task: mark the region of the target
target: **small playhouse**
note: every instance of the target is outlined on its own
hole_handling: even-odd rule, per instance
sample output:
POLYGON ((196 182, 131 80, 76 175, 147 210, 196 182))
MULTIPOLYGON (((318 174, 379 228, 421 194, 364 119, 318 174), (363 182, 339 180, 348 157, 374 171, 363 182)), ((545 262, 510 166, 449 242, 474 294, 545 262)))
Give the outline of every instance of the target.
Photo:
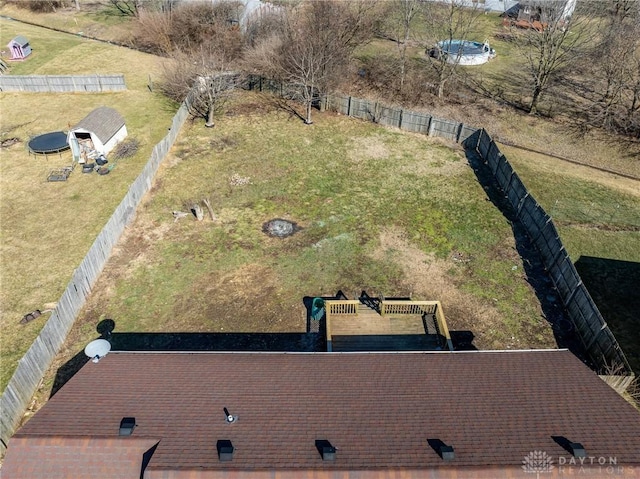
POLYGON ((32 50, 30 45, 28 39, 20 35, 13 38, 7 45, 9 49, 10 55, 10 60, 22 60, 31 54, 32 50))
POLYGON ((108 155, 118 143, 124 139, 127 135, 127 131, 124 119, 115 109, 103 106, 92 111, 74 127, 69 130, 68 137, 68 142, 71 147, 75 161, 82 164, 99 157, 108 155))

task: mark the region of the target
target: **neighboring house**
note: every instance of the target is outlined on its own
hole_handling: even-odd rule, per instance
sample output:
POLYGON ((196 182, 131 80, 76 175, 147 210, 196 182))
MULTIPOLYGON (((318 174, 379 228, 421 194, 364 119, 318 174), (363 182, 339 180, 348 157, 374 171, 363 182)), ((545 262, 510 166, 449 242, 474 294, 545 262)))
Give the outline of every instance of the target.
POLYGON ((124 119, 115 109, 103 106, 94 110, 90 113, 75 126, 71 128, 68 134, 68 142, 73 151, 74 159, 81 163, 94 158, 100 155, 107 155, 121 141, 127 136, 127 131, 124 119))
POLYGON ((10 53, 10 60, 22 60, 31 54, 32 50, 28 40, 23 36, 16 36, 7 45, 9 49, 10 53))
POLYGON ((545 3, 551 0, 525 0, 519 2, 511 8, 505 12, 505 24, 511 23, 513 25, 522 28, 532 28, 541 32, 549 24, 556 22, 562 25, 569 21, 575 10, 577 0, 568 0, 554 1, 550 7, 545 8, 545 3))
POLYGON ((580 476, 579 470, 589 477, 605 477, 610 470, 623 477, 636 477, 640 468, 640 413, 567 350, 513 351, 352 353, 112 352, 97 363, 88 362, 11 438, 2 470, 2 479, 77 478, 209 479, 220 478, 279 479, 478 478, 519 478, 580 476))

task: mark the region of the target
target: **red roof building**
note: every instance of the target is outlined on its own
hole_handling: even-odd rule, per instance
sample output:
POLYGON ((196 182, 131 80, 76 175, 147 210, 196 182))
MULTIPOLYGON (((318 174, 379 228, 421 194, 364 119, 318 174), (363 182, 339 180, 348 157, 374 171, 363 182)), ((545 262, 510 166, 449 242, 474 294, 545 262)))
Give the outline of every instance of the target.
POLYGON ((592 477, 604 477, 610 469, 623 477, 640 477, 640 413, 567 350, 548 351, 353 353, 196 353, 112 352, 97 363, 89 362, 11 438, 0 475, 4 479, 72 478, 199 479, 212 478, 287 479, 468 478, 533 477, 544 472, 544 477, 563 477, 588 467, 592 477))

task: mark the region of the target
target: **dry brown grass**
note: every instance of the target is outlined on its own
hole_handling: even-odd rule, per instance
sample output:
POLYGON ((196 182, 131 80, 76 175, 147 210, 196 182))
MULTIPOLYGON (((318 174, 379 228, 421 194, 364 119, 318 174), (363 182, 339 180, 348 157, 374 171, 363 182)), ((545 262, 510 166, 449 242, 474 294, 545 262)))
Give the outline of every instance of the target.
MULTIPOLYGON (((16 137, 21 142, 0 150, 0 247, 2 280, 0 287, 0 333, 2 337, 2 388, 6 384, 18 360, 30 345, 49 315, 45 315, 25 325, 18 324, 23 315, 59 298, 79 262, 149 156, 152 148, 166 133, 173 111, 163 98, 147 89, 147 75, 158 67, 158 58, 122 48, 80 39, 68 44, 64 35, 32 27, 24 27, 24 34, 36 45, 46 41, 54 49, 58 40, 69 48, 61 54, 51 54, 51 59, 34 56, 33 73, 45 74, 64 73, 124 73, 128 89, 124 92, 93 94, 1 93, 0 98, 0 130, 3 138, 16 137), (67 130, 95 108, 103 105, 113 107, 124 116, 130 136, 140 141, 142 147, 135 156, 118 161, 110 175, 104 176, 82 174, 77 168, 66 182, 50 183, 45 180, 51 169, 68 165, 72 162, 70 152, 61 155, 29 156, 26 146, 29 137, 54 130, 67 130)), ((18 31, 16 24, 2 20, 2 36, 18 31)), ((30 67, 29 58, 19 66, 24 71, 30 67)))
POLYGON ((58 9, 54 12, 48 13, 35 13, 25 8, 19 8, 13 4, 5 4, 0 7, 0 14, 8 17, 22 20, 66 31, 80 35, 125 43, 131 38, 131 19, 116 15, 108 7, 108 2, 103 1, 88 2, 84 0, 80 2, 82 9, 78 12, 74 6, 74 2, 65 2, 71 4, 67 7, 58 9))
MULTIPOLYGON (((506 344, 494 342, 490 337, 488 341, 485 335, 495 323, 495 318, 500 316, 499 311, 491 304, 480 300, 472 295, 463 291, 449 272, 453 266, 450 259, 439 259, 435 255, 425 253, 411 244, 403 231, 389 229, 381 232, 379 248, 374 252, 374 257, 391 260, 401 265, 411 296, 423 298, 446 299, 445 315, 455 319, 451 326, 458 330, 464 330, 473 331, 478 342, 484 344, 486 348, 493 349, 507 348, 506 344)), ((513 344, 508 347, 517 346, 513 344)))

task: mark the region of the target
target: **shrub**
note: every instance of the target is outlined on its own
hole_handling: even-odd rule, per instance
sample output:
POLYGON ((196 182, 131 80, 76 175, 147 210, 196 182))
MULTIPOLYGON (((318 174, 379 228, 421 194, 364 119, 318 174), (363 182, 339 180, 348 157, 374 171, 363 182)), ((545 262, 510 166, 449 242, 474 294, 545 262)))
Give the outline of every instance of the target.
POLYGON ((8 0, 6 3, 15 5, 20 8, 27 9, 33 12, 40 13, 44 13, 55 12, 57 9, 65 6, 63 0, 32 0, 27 2, 20 0, 8 0))

